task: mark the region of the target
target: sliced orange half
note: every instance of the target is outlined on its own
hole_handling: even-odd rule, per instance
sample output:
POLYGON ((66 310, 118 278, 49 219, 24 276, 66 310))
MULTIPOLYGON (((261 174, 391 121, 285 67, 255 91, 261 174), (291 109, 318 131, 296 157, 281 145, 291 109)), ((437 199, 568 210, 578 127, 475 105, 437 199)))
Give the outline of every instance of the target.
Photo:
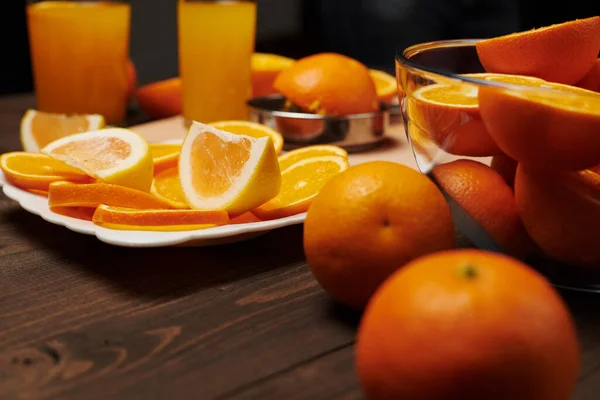
POLYGON ((151 193, 165 202, 171 205, 172 208, 179 209, 190 209, 182 189, 178 172, 176 167, 165 170, 157 175, 156 175, 153 181, 151 189, 151 193))
POLYGON ((25 152, 37 152, 43 147, 53 141, 72 134, 97 130, 105 127, 105 121, 103 116, 95 114, 69 115, 43 112, 30 109, 26 112, 21 121, 20 134, 21 143, 25 152))
POLYGON ((161 172, 167 169, 178 166, 177 165, 181 148, 181 144, 177 143, 150 143, 149 145, 151 154, 153 159, 154 171, 155 176, 161 172))
POLYGON ((347 158, 348 154, 346 150, 340 147, 331 145, 313 145, 292 150, 287 152, 279 157, 280 168, 282 172, 297 162, 308 158, 326 156, 338 156, 347 158))
POLYGON ((148 143, 142 136, 130 130, 118 128, 112 128, 72 135, 56 140, 45 147, 40 151, 71 166, 79 169, 91 176, 106 182, 148 192, 153 178, 153 161, 148 143))
POLYGON ((66 182, 53 182, 49 187, 49 207, 96 207, 101 204, 123 207, 142 209, 166 209, 171 208, 169 204, 156 197, 144 192, 122 186, 104 183, 77 184, 66 182))
POLYGON ((283 136, 278 132, 271 128, 265 125, 248 121, 237 121, 233 120, 231 121, 221 121, 210 123, 209 125, 221 130, 229 132, 258 138, 267 136, 271 137, 276 154, 279 154, 282 150, 284 142, 283 136))
POLYGON ((279 72, 288 68, 295 63, 295 60, 280 55, 265 53, 254 53, 251 57, 252 89, 252 93, 253 97, 260 97, 278 92, 273 87, 273 83, 279 72))
POLYGON ((216 210, 224 210, 234 214, 240 214, 264 203, 277 195, 281 184, 281 174, 271 137, 267 136, 256 138, 227 132, 195 121, 191 126, 184 140, 179 160, 179 175, 182 188, 188 203, 193 209, 216 210))
POLYGON ((396 78, 384 71, 372 69, 370 69, 369 73, 375 84, 376 88, 377 95, 380 101, 387 103, 392 103, 393 99, 397 96, 397 87, 396 78))
POLYGON ((348 168, 349 164, 346 158, 338 156, 323 156, 321 157, 314 157, 299 161, 282 173, 282 184, 280 194, 271 200, 252 211, 260 219, 265 220, 281 218, 301 213, 307 211, 313 199, 320 191, 327 182, 334 176, 348 168))
POLYGON ((177 210, 144 210, 100 205, 96 210, 93 216, 93 222, 107 228, 126 230, 145 230, 174 231, 200 229, 226 224, 229 220, 228 213, 224 211, 177 210))
POLYGON ((80 170, 76 169, 46 155, 38 153, 18 152, 3 153, 0 157, 0 168, 4 173, 7 181, 13 185, 22 189, 29 190, 47 191, 50 183, 57 181, 88 182, 92 181, 92 178, 80 170))

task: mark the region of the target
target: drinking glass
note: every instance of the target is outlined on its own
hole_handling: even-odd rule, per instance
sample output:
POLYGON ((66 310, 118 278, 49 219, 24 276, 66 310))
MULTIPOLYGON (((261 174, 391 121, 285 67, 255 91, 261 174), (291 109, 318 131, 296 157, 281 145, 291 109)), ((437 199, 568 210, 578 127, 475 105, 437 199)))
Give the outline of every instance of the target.
POLYGON ((206 123, 221 120, 246 120, 249 116, 246 102, 251 96, 251 56, 254 50, 256 18, 256 3, 252 1, 208 1, 178 0, 179 61, 180 75, 182 79, 183 113, 187 124, 194 120, 206 123))
POLYGON ((28 28, 37 104, 37 108, 41 111, 72 114, 102 114, 108 124, 119 125, 124 121, 127 103, 128 85, 126 65, 129 58, 130 5, 124 2, 98 1, 30 1, 27 7, 28 28))

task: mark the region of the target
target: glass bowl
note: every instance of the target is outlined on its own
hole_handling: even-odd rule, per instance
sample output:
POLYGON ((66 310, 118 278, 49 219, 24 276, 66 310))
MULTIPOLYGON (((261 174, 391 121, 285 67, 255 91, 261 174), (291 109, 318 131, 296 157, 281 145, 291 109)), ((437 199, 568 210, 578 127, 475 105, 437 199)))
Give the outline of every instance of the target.
POLYGON ((600 167, 600 94, 526 77, 484 74, 475 46, 479 38, 423 43, 409 47, 396 57, 396 75, 401 98, 400 107, 405 129, 419 169, 435 181, 446 195, 460 239, 458 245, 505 253, 522 260, 540 271, 557 287, 600 292, 600 167), (449 193, 439 179, 443 170, 459 170, 465 163, 464 159, 483 163, 499 172, 503 180, 491 188, 484 198, 478 199, 475 189, 463 175, 460 200, 449 193), (511 206, 519 226, 512 229, 497 229, 499 215, 510 211, 485 209, 488 204, 506 204, 508 200, 498 200, 507 189, 499 187, 505 183, 511 188, 511 206), (495 221, 484 221, 487 213, 496 213, 495 221), (524 233, 522 238, 516 234, 520 228, 524 233))

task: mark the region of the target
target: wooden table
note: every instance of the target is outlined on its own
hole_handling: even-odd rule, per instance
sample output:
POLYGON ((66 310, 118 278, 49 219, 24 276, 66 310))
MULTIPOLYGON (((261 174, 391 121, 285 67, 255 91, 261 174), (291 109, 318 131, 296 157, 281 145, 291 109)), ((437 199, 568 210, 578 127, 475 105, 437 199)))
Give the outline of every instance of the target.
MULTIPOLYGON (((45 222, 23 210, 0 194, 0 399, 7 399, 289 399, 362 399, 353 368, 353 344, 359 315, 331 302, 312 278, 303 256, 301 227, 285 228, 247 242, 208 248, 131 249, 112 247, 97 240, 45 222)), ((600 398, 600 295, 564 292, 565 297, 575 317, 582 344, 582 373, 573 400, 596 400, 600 398)), ((20 119, 26 109, 33 106, 33 96, 27 95, 0 99, 0 153, 19 149, 18 131, 20 119)))

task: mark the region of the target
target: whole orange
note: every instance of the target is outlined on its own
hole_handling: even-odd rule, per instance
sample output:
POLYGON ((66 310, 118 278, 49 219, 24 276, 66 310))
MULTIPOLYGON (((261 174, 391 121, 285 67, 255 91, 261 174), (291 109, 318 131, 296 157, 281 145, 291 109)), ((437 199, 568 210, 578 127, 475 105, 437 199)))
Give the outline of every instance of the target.
POLYGON ((521 262, 504 255, 478 250, 455 250, 424 256, 403 267, 386 280, 373 296, 362 317, 358 331, 356 350, 356 367, 360 380, 368 399, 437 400, 567 400, 579 373, 579 346, 573 322, 568 310, 558 294, 541 275, 521 262))
POLYGON ((137 99, 140 109, 154 119, 158 119, 165 118, 181 114, 182 110, 182 84, 180 76, 147 84, 138 88, 136 92, 137 99))
POLYGON ((476 48, 480 61, 487 72, 526 75, 538 77, 553 82, 568 84, 574 84, 583 78, 590 69, 598 57, 600 49, 600 16, 576 20, 531 30, 488 39, 477 43, 476 48))
POLYGON ((518 163, 515 160, 504 154, 493 156, 490 166, 499 174, 500 174, 505 181, 511 188, 514 187, 514 183, 516 171, 518 163))
POLYGON ((411 260, 425 254, 454 247, 454 231, 449 208, 442 194, 433 182, 424 175, 406 166, 392 162, 376 161, 353 166, 330 180, 313 201, 309 209, 304 226, 304 251, 312 272, 323 289, 340 302, 355 308, 362 308, 382 281, 397 269, 411 260))
POLYGON ((494 241, 508 254, 521 258, 526 255, 530 242, 517 211, 513 191, 499 174, 489 166, 477 161, 461 159, 434 167, 432 174, 442 189, 468 214, 485 229, 494 241))
POLYGON ((367 67, 358 61, 340 54, 332 53, 321 53, 300 59, 290 67, 280 72, 275 79, 273 87, 294 104, 307 111, 320 114, 333 116, 372 112, 379 109, 379 103, 375 84, 367 67))
POLYGON ((575 172, 556 172, 534 168, 519 164, 515 181, 515 196, 517 208, 526 229, 531 237, 548 255, 566 263, 577 266, 595 268, 600 267, 600 248, 598 238, 598 230, 600 226, 600 175, 590 170, 575 172))

